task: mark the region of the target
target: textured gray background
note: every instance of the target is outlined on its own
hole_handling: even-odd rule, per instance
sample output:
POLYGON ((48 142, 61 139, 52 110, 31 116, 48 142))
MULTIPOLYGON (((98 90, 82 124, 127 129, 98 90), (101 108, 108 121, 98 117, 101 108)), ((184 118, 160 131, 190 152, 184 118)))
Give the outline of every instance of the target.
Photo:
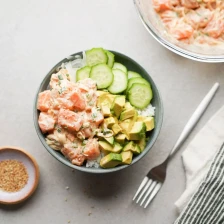
POLYGON ((22 205, 13 207, 6 207, 0 206, 0 224, 10 223, 19 224, 29 223, 36 224, 43 223, 62 224, 71 221, 71 223, 139 223, 166 224, 173 223, 177 216, 174 204, 185 188, 185 181, 184 172, 181 160, 181 152, 178 152, 168 167, 168 174, 166 182, 151 206, 147 209, 140 208, 132 202, 132 198, 141 180, 150 168, 163 161, 172 147, 193 111, 215 81, 220 82, 221 87, 215 98, 205 114, 181 150, 182 152, 189 141, 214 113, 222 106, 224 99, 224 64, 206 64, 192 61, 176 55, 165 49, 149 35, 139 20, 131 0, 74 0, 36 1, 32 0, 6 1, 1 0, 0 15, 0 98, 1 106, 0 121, 1 127, 0 144, 24 147, 28 151, 35 156, 40 167, 41 176, 39 186, 32 198, 22 205), (49 154, 41 144, 35 132, 32 115, 34 96, 40 82, 53 65, 67 55, 96 46, 100 46, 121 52, 131 57, 140 63, 152 76, 161 92, 164 104, 165 112, 163 127, 158 140, 151 151, 141 161, 125 170, 117 173, 105 175, 91 175, 78 172, 74 172, 57 161, 49 154), (70 189, 66 190, 67 185, 70 189))

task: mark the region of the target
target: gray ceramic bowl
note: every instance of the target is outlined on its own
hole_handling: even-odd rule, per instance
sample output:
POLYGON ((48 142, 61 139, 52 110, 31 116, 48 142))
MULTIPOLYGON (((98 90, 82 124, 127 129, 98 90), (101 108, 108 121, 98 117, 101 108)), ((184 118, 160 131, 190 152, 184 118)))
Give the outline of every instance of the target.
MULTIPOLYGON (((132 59, 120 53, 114 51, 110 51, 115 55, 115 61, 124 64, 128 69, 139 73, 146 79, 151 83, 152 88, 154 96, 151 104, 156 107, 155 114, 155 128, 150 134, 150 138, 144 151, 139 155, 134 157, 131 165, 135 164, 138 161, 146 155, 152 147, 156 140, 159 134, 162 125, 163 115, 163 107, 161 98, 158 90, 155 83, 145 69, 143 68, 136 62, 132 59)), ((62 163, 66 165, 71 168, 81 171, 89 173, 108 173, 117 171, 129 167, 128 165, 121 165, 114 168, 107 169, 97 168, 88 168, 84 166, 78 166, 74 165, 61 154, 60 152, 56 151, 47 145, 44 134, 41 131, 38 125, 39 112, 36 107, 37 104, 38 94, 48 88, 49 81, 51 76, 61 64, 70 60, 74 60, 74 58, 78 56, 82 56, 82 52, 78 52, 62 60, 53 67, 48 73, 40 85, 35 98, 34 108, 33 113, 34 111, 34 123, 39 139, 50 154, 62 163)))

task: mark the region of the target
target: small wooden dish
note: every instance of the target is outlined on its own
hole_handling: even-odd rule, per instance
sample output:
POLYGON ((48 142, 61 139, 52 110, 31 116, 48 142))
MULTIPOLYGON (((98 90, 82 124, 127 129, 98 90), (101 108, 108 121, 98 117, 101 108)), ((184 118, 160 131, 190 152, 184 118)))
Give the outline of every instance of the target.
POLYGON ((25 167, 26 167, 28 174, 28 181, 24 188, 16 192, 7 192, 0 189, 0 203, 5 204, 16 204, 22 202, 27 199, 33 194, 37 187, 39 179, 39 170, 38 165, 35 159, 28 153, 22 149, 17 147, 5 146, 4 147, 0 147, 0 162, 4 160, 16 160, 22 162, 25 167))

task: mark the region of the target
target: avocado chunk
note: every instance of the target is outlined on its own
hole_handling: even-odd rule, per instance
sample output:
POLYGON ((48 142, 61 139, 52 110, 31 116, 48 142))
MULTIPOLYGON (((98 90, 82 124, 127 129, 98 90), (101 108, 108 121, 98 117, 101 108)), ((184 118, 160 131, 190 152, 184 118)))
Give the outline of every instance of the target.
POLYGON ((129 139, 132 140, 139 140, 143 137, 145 136, 146 128, 146 126, 144 122, 135 122, 130 132, 129 133, 129 139))
POLYGON ((102 112, 104 117, 109 117, 111 114, 109 105, 101 105, 101 112, 102 112))
POLYGON ((152 117, 145 117, 144 120, 144 122, 146 126, 146 131, 152 131, 150 130, 154 129, 154 118, 152 117))
POLYGON ((99 141, 99 146, 102 151, 106 154, 107 154, 111 152, 115 153, 119 153, 122 149, 122 147, 119 143, 115 142, 114 145, 112 145, 109 143, 105 141, 99 141))
POLYGON ((120 120, 122 121, 126 119, 130 118, 134 116, 136 112, 136 111, 133 107, 128 109, 127 109, 122 112, 120 116, 120 120))
POLYGON ((140 154, 141 152, 141 150, 139 146, 132 141, 131 141, 126 145, 124 146, 123 151, 124 152, 130 151, 135 154, 140 154))
POLYGON ((136 122, 137 121, 144 121, 144 118, 146 117, 139 115, 138 114, 136 122))
POLYGON ((136 151, 134 150, 135 146, 135 143, 133 141, 129 141, 131 142, 127 142, 129 143, 125 145, 123 149, 124 153, 126 151, 136 151))
POLYGON ((117 117, 119 117, 122 111, 124 106, 125 106, 125 96, 123 95, 119 96, 117 96, 114 100, 113 104, 112 105, 112 109, 114 113, 116 116, 117 117))
POLYGON ((127 109, 133 108, 131 104, 129 103, 131 102, 126 102, 124 107, 125 111, 127 109))
POLYGON ((122 131, 122 130, 119 125, 115 123, 112 127, 112 132, 113 130, 114 135, 116 135, 122 131))
POLYGON ((112 168, 120 164, 121 164, 122 160, 122 158, 121 154, 111 153, 109 153, 109 154, 103 157, 100 161, 100 166, 103 168, 112 168))
POLYGON ((116 119, 115 121, 114 117, 110 117, 105 119, 104 120, 105 125, 106 123, 107 128, 110 128, 111 130, 112 126, 116 123, 116 119))
POLYGON ((110 137, 103 137, 105 141, 106 141, 110 144, 113 145, 114 143, 114 137, 112 136, 110 137))
POLYGON ((146 137, 145 136, 140 139, 141 140, 136 141, 136 144, 140 147, 141 151, 141 152, 145 149, 146 145, 146 137))
POLYGON ((126 135, 122 133, 121 133, 115 136, 116 143, 117 142, 121 144, 124 144, 125 143, 126 135))
POLYGON ((127 164, 127 165, 131 164, 133 155, 134 154, 130 151, 126 151, 121 153, 122 159, 122 164, 127 164))

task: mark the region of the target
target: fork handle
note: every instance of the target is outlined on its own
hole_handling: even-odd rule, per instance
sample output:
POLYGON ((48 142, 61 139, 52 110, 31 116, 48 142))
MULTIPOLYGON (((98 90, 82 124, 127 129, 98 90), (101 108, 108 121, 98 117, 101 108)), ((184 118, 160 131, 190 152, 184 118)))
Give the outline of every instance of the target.
POLYGON ((204 98, 194 112, 187 123, 182 132, 176 143, 170 153, 167 159, 167 162, 172 156, 180 147, 186 139, 200 118, 203 114, 209 104, 214 96, 219 87, 219 83, 215 83, 211 89, 204 98))

